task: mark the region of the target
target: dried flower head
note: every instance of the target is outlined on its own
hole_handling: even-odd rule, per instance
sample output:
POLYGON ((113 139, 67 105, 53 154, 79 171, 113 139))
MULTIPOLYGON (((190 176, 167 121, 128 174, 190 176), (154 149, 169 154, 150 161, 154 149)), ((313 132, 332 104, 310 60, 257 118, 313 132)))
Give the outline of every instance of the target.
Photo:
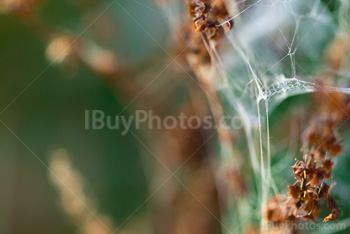
POLYGON ((194 24, 197 33, 201 33, 205 35, 207 39, 211 40, 219 38, 224 34, 225 30, 229 30, 233 27, 233 21, 230 16, 222 0, 193 0, 188 3, 189 12, 194 24), (227 27, 225 29, 221 22, 225 21, 224 25, 227 27))
POLYGON ((296 181, 293 185, 289 185, 289 195, 291 199, 284 201, 271 200, 269 204, 270 211, 267 215, 269 222, 282 222, 291 218, 311 220, 315 220, 318 216, 321 209, 321 204, 326 202, 328 207, 331 212, 328 216, 324 218, 324 222, 332 221, 337 222, 337 219, 342 213, 336 201, 331 195, 331 191, 335 183, 328 187, 326 180, 332 177, 332 173, 334 165, 332 158, 337 156, 342 152, 343 148, 342 144, 336 132, 337 127, 341 124, 341 120, 345 118, 349 112, 349 99, 347 95, 338 93, 328 94, 323 95, 317 94, 317 98, 320 105, 319 111, 312 120, 304 136, 304 145, 302 149, 304 156, 304 161, 296 160, 296 164, 292 167, 295 175, 296 181), (282 210, 289 210, 288 217, 276 218, 274 214, 277 213, 286 213, 282 210), (271 210, 272 203, 279 202, 278 212, 274 209, 271 210))

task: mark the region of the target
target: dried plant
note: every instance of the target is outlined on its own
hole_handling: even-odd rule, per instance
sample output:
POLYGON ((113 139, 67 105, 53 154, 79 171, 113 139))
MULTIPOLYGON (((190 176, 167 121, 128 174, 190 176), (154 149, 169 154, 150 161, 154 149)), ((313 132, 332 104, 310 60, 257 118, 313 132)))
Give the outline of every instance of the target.
POLYGON ((318 110, 312 120, 308 123, 309 127, 306 130, 303 139, 304 144, 302 148, 303 157, 302 161, 296 160, 297 162, 293 167, 293 171, 296 180, 294 184, 288 186, 289 190, 289 197, 281 195, 277 195, 270 200, 267 209, 267 216, 269 221, 275 223, 282 223, 287 221, 296 222, 300 219, 312 220, 316 222, 322 207, 322 203, 326 203, 331 213, 322 221, 327 222, 331 220, 337 223, 337 219, 342 213, 338 205, 336 200, 332 197, 331 192, 336 183, 335 182, 330 185, 326 181, 331 178, 334 164, 331 160, 342 152, 343 147, 338 135, 337 130, 349 114, 350 108, 350 100, 348 95, 341 93, 325 93, 321 91, 315 95, 315 100, 318 105, 318 110))
POLYGON ((81 234, 108 234, 115 230, 112 222, 110 218, 97 212, 97 207, 95 203, 86 192, 87 188, 81 173, 76 170, 73 166, 68 152, 64 149, 58 149, 50 155, 49 176, 60 197, 63 211, 75 222, 81 234))

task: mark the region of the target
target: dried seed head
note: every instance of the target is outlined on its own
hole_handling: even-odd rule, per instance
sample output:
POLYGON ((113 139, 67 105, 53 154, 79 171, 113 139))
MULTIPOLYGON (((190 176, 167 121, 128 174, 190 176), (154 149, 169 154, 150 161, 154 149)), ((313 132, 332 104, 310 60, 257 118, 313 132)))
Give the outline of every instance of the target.
MULTIPOLYGON (((305 143, 302 150, 304 154, 304 161, 297 160, 296 164, 292 167, 296 178, 294 185, 289 185, 289 194, 292 198, 294 207, 288 216, 298 218, 306 218, 306 220, 315 220, 321 209, 321 202, 326 202, 328 207, 332 212, 324 219, 324 223, 330 220, 337 222, 336 220, 342 213, 336 201, 331 195, 331 191, 334 185, 328 186, 324 181, 332 177, 332 173, 334 165, 332 158, 338 155, 343 151, 343 147, 339 139, 336 131, 337 127, 341 122, 349 113, 350 98, 344 94, 336 93, 328 95, 322 95, 318 94, 319 110, 311 122, 304 136, 305 143)), ((281 206, 286 207, 290 207, 290 202, 286 202, 281 206)))
POLYGON ((223 1, 224 0, 212 0, 214 1, 206 0, 193 0, 188 3, 189 14, 192 19, 197 33, 201 33, 201 34, 205 35, 208 40, 220 39, 223 35, 225 30, 231 30, 233 26, 233 19, 230 20, 230 16, 223 1), (226 21, 226 29, 224 27, 221 22, 226 21))
POLYGON ((292 212, 294 206, 293 203, 286 203, 287 201, 287 197, 283 195, 274 195, 269 201, 266 208, 266 216, 268 221, 275 223, 279 223, 287 221, 290 217, 289 213, 292 212), (285 203, 289 205, 281 205, 285 203))

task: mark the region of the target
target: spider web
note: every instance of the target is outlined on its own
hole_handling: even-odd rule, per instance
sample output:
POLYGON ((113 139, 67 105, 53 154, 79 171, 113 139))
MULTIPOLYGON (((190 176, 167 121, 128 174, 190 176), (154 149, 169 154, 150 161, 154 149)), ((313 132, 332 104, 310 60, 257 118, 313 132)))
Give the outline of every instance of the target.
MULTIPOLYGON (((350 11, 350 3, 346 0, 339 1, 340 6, 338 12, 330 12, 329 5, 333 1, 309 0, 272 0, 240 1, 226 0, 225 2, 235 22, 234 29, 226 33, 227 43, 219 52, 214 41, 206 45, 212 58, 213 64, 218 71, 215 80, 217 91, 221 98, 225 112, 233 116, 239 116, 243 122, 245 138, 250 160, 245 163, 250 163, 255 179, 256 193, 247 198, 243 198, 229 208, 229 213, 226 218, 231 225, 233 233, 242 232, 244 224, 252 221, 252 216, 256 215, 257 219, 263 217, 264 208, 270 196, 280 192, 281 186, 274 181, 271 166, 271 151, 269 127, 269 115, 275 108, 289 97, 319 91, 320 89, 314 78, 319 76, 326 72, 337 76, 337 83, 340 87, 322 87, 329 92, 342 92, 350 94, 350 89, 345 86, 350 75, 349 68, 340 73, 330 70, 324 62, 324 55, 331 41, 338 35, 342 33, 349 33, 350 11), (249 120, 254 118, 259 119, 256 123, 249 120), (261 210, 257 215, 255 210, 261 210)), ((234 162, 235 155, 226 156, 227 151, 222 150, 221 163, 225 165, 232 156, 234 162)))

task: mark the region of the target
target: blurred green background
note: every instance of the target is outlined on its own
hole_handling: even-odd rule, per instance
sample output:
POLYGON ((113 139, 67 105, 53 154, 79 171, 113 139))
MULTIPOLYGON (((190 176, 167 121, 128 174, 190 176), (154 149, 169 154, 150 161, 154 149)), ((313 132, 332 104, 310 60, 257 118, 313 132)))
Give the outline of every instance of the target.
MULTIPOLYGON (((111 217, 116 225, 120 224, 147 198, 147 184, 139 155, 139 144, 131 134, 121 136, 120 131, 106 129, 95 131, 84 130, 84 118, 85 110, 103 110, 107 113, 117 115, 128 104, 116 92, 98 77, 82 67, 72 71, 65 71, 54 65, 50 66, 45 57, 47 43, 33 30, 13 15, 1 14, 0 19, 0 72, 1 76, 0 95, 1 120, 5 124, 0 124, 0 234, 41 233, 76 233, 76 227, 60 208, 58 195, 48 179, 48 170, 44 164, 48 164, 48 155, 58 148, 64 148, 69 151, 75 167, 82 173, 97 198, 101 212, 111 217)), ((92 40, 122 57, 128 64, 148 59, 150 51, 154 60, 162 56, 161 50, 130 17, 127 13, 114 3, 99 19, 85 31, 82 37, 92 40), (100 26, 105 26, 107 30, 99 32, 100 26)), ((113 1, 89 1, 47 0, 42 5, 39 12, 41 18, 49 25, 59 30, 79 34, 113 1)), ((144 6, 155 7, 147 1, 142 1, 142 5, 126 0, 119 2, 159 41, 165 41, 166 35, 165 18, 144 6)), ((121 115, 128 115, 127 109, 121 115)))

